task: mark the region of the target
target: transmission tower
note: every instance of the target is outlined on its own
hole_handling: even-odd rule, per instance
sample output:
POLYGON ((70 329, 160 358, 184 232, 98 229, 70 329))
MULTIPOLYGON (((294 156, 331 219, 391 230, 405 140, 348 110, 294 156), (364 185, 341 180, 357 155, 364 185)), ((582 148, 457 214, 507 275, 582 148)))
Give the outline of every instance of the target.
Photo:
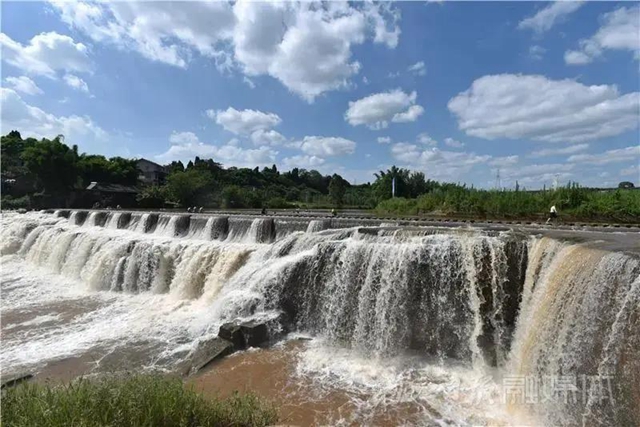
POLYGON ((501 183, 500 170, 498 167, 496 174, 495 188, 498 190, 502 189, 501 188, 501 183))

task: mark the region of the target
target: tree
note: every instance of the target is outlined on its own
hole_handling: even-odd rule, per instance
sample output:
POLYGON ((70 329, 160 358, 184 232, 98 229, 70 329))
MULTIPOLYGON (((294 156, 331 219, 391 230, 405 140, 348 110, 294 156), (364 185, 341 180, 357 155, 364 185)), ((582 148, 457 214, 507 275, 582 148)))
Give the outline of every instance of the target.
POLYGON ((208 187, 212 187, 213 180, 208 172, 192 168, 182 172, 174 172, 167 177, 166 190, 169 197, 173 200, 179 203, 182 207, 194 206, 201 202, 204 195, 208 187))
MULTIPOLYGON (((407 187, 407 182, 409 179, 409 170, 393 166, 386 171, 381 171, 375 174, 376 180, 373 185, 374 194, 377 200, 380 201, 388 199, 392 197, 392 191, 393 181, 395 178, 395 197, 404 197, 410 195, 407 187)), ((424 176, 422 173, 422 179, 424 182, 424 176)))
POLYGON ((344 202, 344 198, 346 190, 348 184, 339 174, 334 174, 331 179, 328 189, 330 197, 332 201, 336 206, 341 207, 344 202))
POLYGON ((143 188, 137 196, 136 199, 140 207, 147 208, 161 208, 164 204, 166 195, 166 191, 165 187, 160 187, 155 185, 151 185, 143 188))
POLYGON ((26 167, 36 178, 37 185, 46 192, 56 192, 66 190, 72 188, 78 181, 78 159, 77 146, 69 147, 60 141, 58 137, 53 140, 44 139, 34 144, 26 147, 22 156, 26 167))
POLYGON ((618 188, 621 189, 630 189, 635 188, 634 184, 632 182, 628 181, 623 181, 618 184, 618 188))

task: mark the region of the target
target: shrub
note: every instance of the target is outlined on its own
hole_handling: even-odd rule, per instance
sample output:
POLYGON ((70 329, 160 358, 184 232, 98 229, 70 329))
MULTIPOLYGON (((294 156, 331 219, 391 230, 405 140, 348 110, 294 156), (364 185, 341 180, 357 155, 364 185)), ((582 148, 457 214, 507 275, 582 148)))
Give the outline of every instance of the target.
POLYGON ((30 208, 30 200, 28 196, 25 196, 17 198, 13 198, 10 196, 2 197, 1 204, 2 209, 18 209, 23 208, 27 209, 30 208))
POLYGON ((69 384, 59 386, 24 383, 3 392, 1 420, 4 427, 116 426, 120 427, 157 426, 169 427, 246 426, 264 426, 276 423, 278 416, 274 407, 251 394, 241 395, 235 394, 226 399, 206 399, 184 386, 179 379, 148 375, 135 375, 126 377, 109 377, 93 380, 80 379, 69 384))

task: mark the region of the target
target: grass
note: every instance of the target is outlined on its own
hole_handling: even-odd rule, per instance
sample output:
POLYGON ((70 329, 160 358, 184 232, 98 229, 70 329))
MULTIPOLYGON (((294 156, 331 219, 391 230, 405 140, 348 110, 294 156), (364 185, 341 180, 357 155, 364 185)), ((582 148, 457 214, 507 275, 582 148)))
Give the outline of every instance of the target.
POLYGON ((252 394, 235 394, 225 399, 211 399, 202 397, 192 389, 185 387, 180 379, 151 375, 135 375, 124 377, 108 377, 92 380, 82 379, 63 385, 24 383, 2 392, 1 424, 5 427, 68 427, 107 427, 153 427, 264 426, 273 424, 279 419, 275 407, 252 394))
POLYGON ((510 219, 546 219, 550 207, 556 204, 561 220, 607 221, 626 223, 640 223, 640 190, 618 190, 611 192, 603 192, 573 185, 553 191, 528 192, 518 191, 493 191, 458 188, 443 190, 437 190, 414 199, 395 198, 383 201, 376 207, 376 213, 386 215, 422 215, 429 214, 481 218, 510 219))

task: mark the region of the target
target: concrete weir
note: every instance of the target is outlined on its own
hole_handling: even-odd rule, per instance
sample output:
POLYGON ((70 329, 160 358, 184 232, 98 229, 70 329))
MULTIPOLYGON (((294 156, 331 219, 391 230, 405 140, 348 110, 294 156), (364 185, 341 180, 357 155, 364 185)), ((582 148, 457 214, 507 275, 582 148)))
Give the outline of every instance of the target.
MULTIPOLYGON (((388 390, 389 381, 401 380, 400 388, 373 400, 380 403, 437 389, 423 401, 429 404, 444 401, 439 411, 460 403, 460 395, 442 394, 442 389, 459 391, 463 380, 471 388, 489 381, 484 391, 501 390, 495 378, 537 378, 612 375, 612 398, 604 402, 588 394, 579 403, 557 399, 523 408, 537 418, 535 425, 640 425, 639 400, 640 366, 636 352, 640 345, 640 234, 637 229, 561 225, 434 222, 425 219, 309 216, 292 214, 258 215, 217 212, 202 214, 155 212, 73 210, 54 214, 37 212, 2 215, 3 276, 11 279, 2 284, 3 348, 0 357, 4 373, 28 372, 71 355, 101 360, 100 370, 110 358, 122 361, 124 353, 133 355, 125 369, 150 366, 176 373, 194 373, 234 351, 263 346, 288 333, 312 338, 294 371, 314 373, 311 381, 334 381, 349 387, 364 373, 372 391, 388 390)), ((495 418, 474 400, 472 405, 486 418, 477 418, 460 408, 460 424, 495 424, 495 418)), ((270 352, 280 345, 232 356, 270 352)), ((395 400, 395 410, 408 402, 395 400)), ((502 425, 526 424, 501 420, 502 425)), ((233 362, 226 358, 217 367, 233 362)))

